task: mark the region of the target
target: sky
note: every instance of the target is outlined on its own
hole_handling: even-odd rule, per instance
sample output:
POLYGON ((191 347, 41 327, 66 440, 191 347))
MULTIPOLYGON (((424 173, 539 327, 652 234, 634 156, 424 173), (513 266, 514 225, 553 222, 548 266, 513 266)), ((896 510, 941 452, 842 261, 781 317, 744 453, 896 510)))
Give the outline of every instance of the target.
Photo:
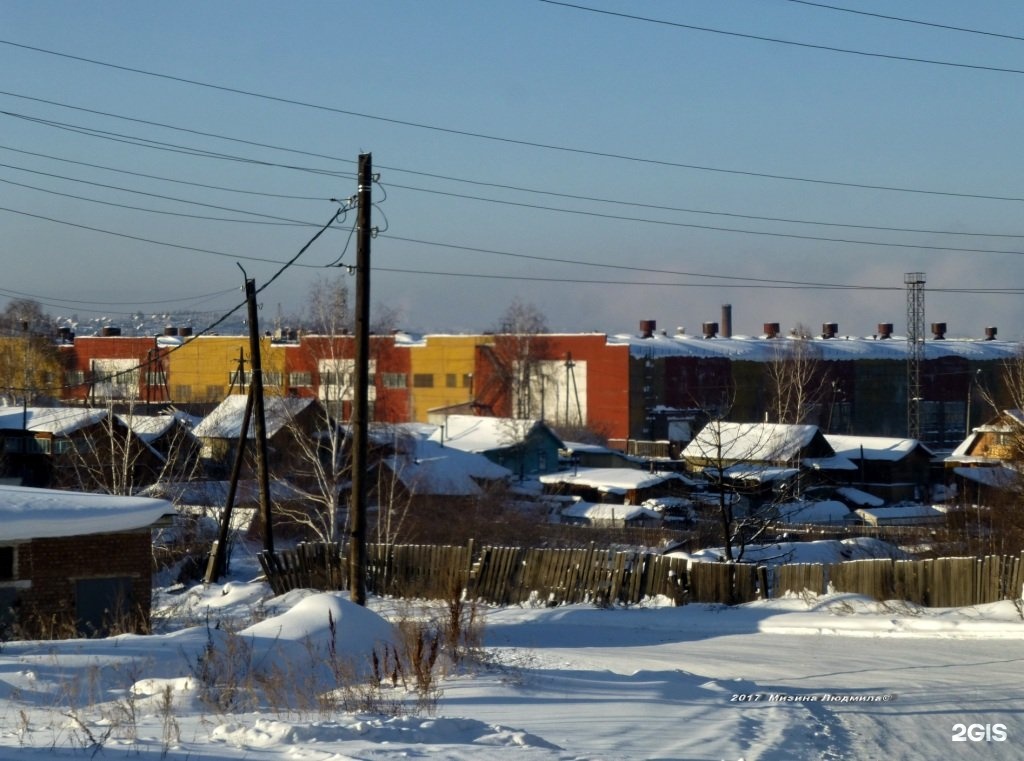
POLYGON ((374 313, 397 312, 399 327, 414 332, 478 332, 495 328, 512 303, 534 305, 554 331, 636 332, 641 319, 693 333, 731 304, 734 334, 758 335, 767 321, 787 328, 838 323, 840 335, 872 335, 882 321, 906 331, 906 274, 924 273, 926 322, 946 322, 949 337, 982 337, 991 325, 1008 341, 1024 336, 1020 299, 1024 269, 1024 158, 1018 148, 1023 102, 1015 96, 1024 73, 1024 6, 1006 3, 743 0, 519 2, 183 2, 163 3, 0 0, 0 217, 3 250, 0 307, 14 297, 38 300, 51 315, 128 321, 128 315, 194 311, 214 319, 239 305, 247 276, 259 287, 263 324, 306 317, 313 284, 340 278, 354 292, 355 210, 336 215, 356 193, 357 157, 369 153, 374 171, 370 290, 374 313), (303 249, 333 218, 329 231, 303 249))
MULTIPOLYGON (((1024 653, 1020 612, 1010 600, 967 608, 922 608, 900 601, 878 602, 853 594, 798 594, 736 606, 692 604, 675 608, 661 599, 628 608, 586 605, 490 607, 477 610, 482 649, 457 668, 440 668, 434 711, 415 712, 413 697, 384 685, 379 705, 405 704, 405 710, 350 712, 343 706, 319 709, 311 698, 330 689, 331 650, 365 664, 402 620, 443 617, 444 603, 371 598, 366 609, 352 604, 346 594, 296 590, 274 598, 264 581, 254 580, 259 568, 244 542, 236 542, 230 579, 185 589, 160 578, 154 596, 154 635, 54 641, 6 641, 0 653, 0 759, 105 758, 323 760, 437 757, 457 761, 500 759, 577 761, 661 759, 679 761, 860 761, 864 759, 953 759, 995 761, 1018 759, 1024 728, 1020 666, 1024 653), (214 697, 235 687, 234 708, 217 710, 214 697)), ((850 541, 800 544, 793 561, 835 563, 850 541)))

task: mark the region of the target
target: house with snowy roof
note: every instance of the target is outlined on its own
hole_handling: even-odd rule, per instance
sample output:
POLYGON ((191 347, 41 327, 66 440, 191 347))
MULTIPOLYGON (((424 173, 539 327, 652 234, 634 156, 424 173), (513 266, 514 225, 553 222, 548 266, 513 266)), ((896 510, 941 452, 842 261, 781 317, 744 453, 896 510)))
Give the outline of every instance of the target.
POLYGON ((565 524, 594 527, 596 528, 653 527, 661 525, 663 518, 662 513, 648 506, 642 505, 599 503, 578 500, 560 510, 559 521, 565 524))
POLYGON ((960 499, 966 503, 985 504, 999 499, 1011 490, 1019 490, 1021 482, 1020 446, 1024 439, 1024 411, 1017 409, 1007 409, 986 423, 973 429, 967 437, 944 460, 947 479, 960 499))
POLYGON ((152 530, 170 524, 175 508, 167 500, 0 485, 0 626, 22 638, 60 638, 148 630, 152 584, 152 530))
POLYGON ((2 464, 3 476, 22 485, 44 487, 75 487, 116 491, 114 480, 120 485, 145 486, 155 480, 163 465, 163 458, 116 415, 112 416, 107 408, 23 407, 0 407, 0 439, 4 455, 2 464))
POLYGON ((682 474, 671 472, 656 472, 634 468, 586 468, 578 467, 573 469, 539 476, 545 495, 571 495, 587 502, 623 505, 640 505, 646 501, 662 497, 677 497, 694 491, 698 483, 682 474))
POLYGON ((489 417, 468 415, 448 415, 429 438, 445 446, 483 455, 493 462, 510 470, 520 479, 557 471, 559 466, 559 450, 564 448, 563 442, 543 420, 489 417))
POLYGON ((822 470, 853 469, 852 463, 836 454, 819 428, 813 425, 758 423, 741 423, 713 420, 703 427, 682 452, 688 472, 702 474, 713 482, 719 482, 745 495, 754 507, 796 484, 806 485, 820 481, 822 470))
MULTIPOLYGON (((265 437, 267 445, 268 467, 286 470, 310 447, 301 445, 315 441, 328 420, 318 400, 307 397, 266 396, 264 400, 265 437)), ((228 472, 235 458, 243 428, 246 429, 246 448, 254 448, 256 440, 254 414, 246 421, 247 396, 235 394, 227 397, 194 427, 193 433, 201 445, 201 458, 208 474, 212 476, 223 476, 228 472)))
POLYGON ((936 456, 931 449, 916 439, 826 434, 826 439, 837 455, 853 464, 855 469, 832 470, 827 473, 835 483, 852 486, 879 497, 888 503, 923 500, 929 498, 932 466, 936 456))
POLYGON ((514 477, 512 471, 493 462, 482 454, 464 451, 450 446, 443 446, 440 442, 416 437, 404 439, 401 446, 375 463, 380 475, 374 481, 377 485, 377 499, 385 498, 415 508, 422 508, 430 504, 441 503, 447 508, 456 508, 461 504, 478 500, 505 490, 514 477))

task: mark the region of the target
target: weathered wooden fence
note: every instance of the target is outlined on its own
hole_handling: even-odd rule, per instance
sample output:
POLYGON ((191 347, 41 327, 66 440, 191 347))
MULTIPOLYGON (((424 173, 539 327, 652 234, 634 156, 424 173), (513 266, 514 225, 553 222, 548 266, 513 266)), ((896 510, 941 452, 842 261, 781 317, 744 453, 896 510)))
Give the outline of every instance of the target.
POLYGON ((879 600, 904 600, 927 607, 955 607, 975 605, 1007 599, 1021 599, 1024 583, 1024 555, 1012 556, 960 557, 919 560, 902 560, 882 559, 850 561, 837 564, 793 564, 780 566, 774 572, 773 594, 806 590, 819 595, 828 590, 861 594, 879 600))
MULTIPOLYGON (((756 599, 762 587, 756 566, 715 563, 695 563, 688 567, 687 559, 651 553, 615 551, 591 547, 574 549, 535 549, 514 547, 484 547, 476 552, 472 544, 466 547, 422 545, 369 545, 367 549, 367 587, 371 594, 432 599, 450 599, 461 594, 493 604, 516 604, 533 601, 551 605, 580 602, 634 604, 653 596, 666 596, 678 604, 689 602, 745 602, 756 599)), ((346 561, 338 544, 299 544, 295 549, 260 554, 259 559, 268 582, 277 595, 296 588, 343 589, 347 587, 346 561)))
MULTIPOLYGON (((857 593, 880 600, 899 599, 930 607, 959 607, 1021 597, 1024 584, 1024 557, 993 556, 926 560, 863 560, 832 564, 786 564, 770 570, 750 564, 688 562, 686 558, 639 552, 624 552, 590 547, 573 549, 536 549, 513 547, 484 547, 477 550, 471 542, 468 546, 402 545, 372 544, 367 547, 367 584, 369 592, 383 596, 447 600, 464 593, 470 598, 501 605, 533 601, 552 605, 583 602, 599 604, 634 604, 651 597, 665 596, 679 605, 694 602, 734 604, 806 590, 816 595, 828 591, 857 593)), ((267 579, 276 595, 297 588, 346 589, 348 572, 341 545, 306 542, 291 550, 260 554, 259 558, 267 579)))

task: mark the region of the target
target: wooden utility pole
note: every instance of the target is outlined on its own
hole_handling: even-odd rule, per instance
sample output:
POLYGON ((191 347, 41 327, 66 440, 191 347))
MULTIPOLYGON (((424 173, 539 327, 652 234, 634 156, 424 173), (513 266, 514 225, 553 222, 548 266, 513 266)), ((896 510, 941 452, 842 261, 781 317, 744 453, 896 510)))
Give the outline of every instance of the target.
POLYGON ((360 154, 358 167, 357 260, 356 267, 355 376, 352 426, 353 431, 352 484, 349 554, 349 585, 351 600, 360 605, 366 605, 366 502, 367 488, 366 479, 368 438, 369 320, 371 216, 372 204, 372 154, 360 154))
POLYGON ((259 333, 255 281, 247 278, 245 284, 245 289, 248 308, 249 334, 251 361, 251 377, 250 391, 252 395, 254 418, 254 434, 256 449, 261 519, 264 537, 264 548, 269 554, 274 551, 267 454, 265 411, 262 376, 260 337, 259 333))
POLYGON ((227 551, 232 511, 243 464, 248 435, 249 423, 254 407, 253 387, 251 383, 247 393, 246 405, 239 435, 239 439, 228 488, 224 509, 222 514, 218 540, 214 544, 208 563, 204 579, 206 583, 214 583, 227 571, 227 551))

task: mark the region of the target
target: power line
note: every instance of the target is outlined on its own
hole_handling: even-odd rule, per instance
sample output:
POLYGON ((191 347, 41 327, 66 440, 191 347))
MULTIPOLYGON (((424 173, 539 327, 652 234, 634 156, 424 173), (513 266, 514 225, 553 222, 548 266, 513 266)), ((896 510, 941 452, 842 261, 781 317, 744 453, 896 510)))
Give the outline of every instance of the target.
MULTIPOLYGON (((0 211, 21 215, 54 223, 106 234, 135 241, 234 259, 279 264, 276 260, 246 255, 241 255, 164 241, 113 231, 4 207, 0 207, 0 211)), ((383 237, 428 245, 441 246, 457 250, 470 250, 480 252, 557 263, 566 263, 583 266, 593 266, 639 270, 662 274, 672 274, 699 277, 727 277, 723 276, 691 273, 681 273, 665 270, 626 267, 622 265, 610 265, 574 260, 564 260, 483 249, 475 249, 468 247, 384 235, 383 237)), ((842 284, 810 284, 806 287, 816 287, 850 289, 855 287, 842 284)), ((318 266, 298 263, 294 266, 310 268, 318 266)), ((417 273, 417 270, 396 270, 387 271, 417 273)), ((983 252, 987 253, 1009 253, 1024 254, 1024 252, 983 252)), ((504 276, 493 276, 499 279, 518 279, 504 276)), ((568 280, 565 282, 576 282, 587 283, 595 281, 576 281, 568 280)), ((790 284, 795 281, 782 281, 790 284)))
POLYGON ((109 131, 94 129, 8 111, 0 110, 1 115, 87 136, 149 149, 182 154, 198 158, 214 159, 265 167, 286 169, 336 178, 348 178, 347 173, 260 160, 224 153, 131 136, 109 131))
POLYGON ((853 9, 805 0, 786 0, 787 2, 850 14, 940 29, 1018 41, 1024 41, 1024 37, 1013 35, 938 23, 853 9))
POLYGON ((585 12, 636 21, 739 38, 842 54, 964 69, 1013 74, 1024 74, 1024 70, 1012 68, 963 63, 893 54, 878 53, 821 44, 801 42, 792 40, 719 29, 612 11, 556 0, 539 0, 539 2, 585 12))
MULTIPOLYGON (((686 277, 738 281, 770 285, 775 284, 790 287, 805 287, 815 289, 858 290, 894 290, 903 291, 901 287, 854 285, 846 283, 828 283, 749 277, 641 267, 628 265, 599 263, 564 258, 544 257, 483 248, 457 245, 391 235, 382 235, 381 238, 422 245, 535 261, 619 270, 686 277)), ((1014 294, 1024 292, 1020 287, 1010 289, 941 289, 950 292, 981 293, 1005 293, 1014 294)), ((486 278, 491 276, 466 274, 465 276, 486 278)), ((386 271, 403 272, 407 270, 392 269, 386 271)), ((502 280, 511 276, 495 276, 502 280)), ((577 281, 587 283, 606 281, 588 281, 577 281)), ((409 270, 413 275, 421 271, 409 270)), ((565 282, 578 282, 572 280, 565 282)))
POLYGON ((183 180, 107 166, 43 153, 14 148, 10 146, 0 145, 0 149, 25 155, 96 169, 148 179, 225 192, 257 196, 277 199, 311 201, 324 201, 323 196, 305 196, 257 191, 242 189, 183 180))
POLYGON ((293 226, 315 226, 310 222, 256 212, 237 209, 137 190, 33 170, 1 163, 0 167, 40 175, 46 177, 84 184, 105 189, 198 206, 263 218, 271 221, 261 222, 254 220, 205 217, 192 214, 152 209, 96 199, 48 189, 0 178, 0 182, 37 191, 84 201, 151 213, 178 216, 198 219, 256 224, 277 224, 293 226))
MULTIPOLYGON (((673 221, 638 218, 583 210, 574 210, 478 196, 390 183, 394 187, 429 193, 517 207, 542 210, 562 213, 652 224, 673 226, 750 235, 762 235, 770 237, 783 237, 835 243, 884 246, 902 248, 928 248, 952 252, 973 253, 1001 253, 1014 254, 1020 252, 1008 251, 993 252, 983 249, 975 249, 959 247, 942 247, 931 245, 924 246, 913 243, 894 243, 830 237, 804 235, 793 233, 748 230, 744 229, 673 221)), ((144 195, 187 203, 198 203, 182 199, 156 194, 70 178, 43 172, 37 172, 10 165, 0 164, 0 166, 76 181, 129 192, 136 192, 144 195)), ((303 221, 269 215, 261 215, 251 212, 208 204, 197 204, 199 205, 238 213, 251 214, 292 224, 312 224, 303 221)), ((217 158, 227 158, 243 162, 266 163, 244 157, 216 154, 217 158)), ((857 226, 831 223, 827 226, 855 227, 859 229, 887 229, 874 226, 857 226)), ((788 220, 757 217, 750 215, 725 215, 757 219, 763 221, 793 221, 788 220)), ((993 234, 975 234, 986 237, 1021 237, 1008 235, 1000 236, 993 234)), ((943 231, 921 231, 930 234, 947 234, 943 231)), ((146 140, 146 147, 152 147, 155 142, 146 140)), ((107 136, 117 133, 101 132, 99 136, 107 136)), ((42 120, 47 125, 52 126, 58 123, 42 120)), ((199 152, 194 155, 209 156, 208 152, 199 152)), ((611 199, 590 199, 611 203, 611 199)), ((300 168, 304 171, 319 171, 311 168, 300 168)), ((142 140, 129 135, 131 141, 142 140)), ((665 209, 665 207, 651 205, 651 207, 665 209)), ((199 150, 188 148, 189 152, 199 150)), ((287 168, 301 169, 293 166, 287 168)), ((241 221, 239 220, 221 220, 225 221, 241 221)), ((69 127, 64 123, 61 127, 69 127)), ((576 197, 584 201, 584 197, 576 197)), ((154 212, 169 214, 170 212, 154 212)), ((278 164, 272 166, 287 166, 278 164)), ((158 143, 165 146, 170 144, 158 143)), ((806 224, 818 224, 812 222, 806 224)))
MULTIPOLYGON (((351 163, 351 160, 335 156, 239 138, 218 133, 206 132, 165 123, 152 121, 110 112, 105 112, 72 105, 66 103, 19 94, 6 91, 0 91, 0 95, 40 102, 66 109, 102 115, 106 117, 144 124, 206 137, 284 152, 292 153, 339 162, 351 163)), ((498 183, 461 178, 391 166, 381 165, 381 169, 389 171, 399 172, 469 184, 523 192, 542 193, 555 196, 612 203, 628 203, 618 201, 559 193, 552 191, 534 189, 498 183)), ((1024 201, 1024 197, 1009 197, 963 193, 949 193, 924 189, 865 185, 851 185, 847 183, 837 183, 862 188, 874 188, 893 191, 913 193, 936 194, 987 200, 1024 201)), ((819 180, 800 178, 794 178, 778 175, 766 175, 749 172, 754 176, 770 177, 776 179, 790 179, 809 182, 819 182, 819 180)), ((678 165, 683 167, 711 171, 727 172, 732 171, 718 168, 678 165)), ((46 121, 49 126, 60 125, 64 128, 73 129, 87 129, 64 123, 46 121)), ((271 166, 281 166, 292 169, 300 169, 306 171, 315 171, 310 168, 275 164, 267 162, 271 166)), ((654 205, 631 203, 633 205, 655 208, 666 208, 673 211, 672 207, 662 207, 654 205)), ((339 172, 334 175, 354 179, 354 175, 339 172)), ((836 224, 836 226, 855 227, 866 227, 873 230, 870 226, 836 224)), ((21 118, 33 118, 6 112, 0 112, 21 118)), ((256 161, 241 157, 231 157, 241 161, 256 161)), ((696 213, 717 213, 682 209, 696 213)), ((913 232, 942 232, 940 231, 931 231, 909 230, 913 232)), ((831 224, 829 223, 807 222, 807 224, 831 224)), ((161 145, 173 146, 173 144, 161 143, 161 145)), ((798 221, 796 220, 774 220, 778 221, 798 221)), ((230 154, 218 154, 223 157, 230 154)), ((563 150, 579 150, 569 148, 563 150)), ((123 171, 121 170, 111 169, 111 171, 123 171)), ((748 218, 759 218, 752 216, 748 218)))
MULTIPOLYGON (((260 287, 255 290, 255 294, 259 294, 268 287, 281 275, 288 269, 296 264, 298 260, 340 216, 351 209, 347 206, 341 206, 332 216, 315 234, 260 287)), ((226 320, 243 306, 247 306, 248 299, 232 308, 212 323, 195 333, 193 337, 198 337, 211 332, 226 320)), ((133 367, 115 372, 105 376, 105 380, 109 380, 132 374, 152 365, 152 361, 146 361, 133 367)), ((93 381, 85 381, 74 384, 64 384, 55 388, 63 390, 89 385, 93 381)), ((162 356, 165 357, 187 345, 183 343, 169 348, 162 356)), ((27 391, 30 389, 12 389, 16 390, 27 391)))
MULTIPOLYGON (((978 249, 960 247, 940 246, 929 244, 888 242, 806 235, 795 233, 749 230, 744 229, 675 221, 640 218, 590 211, 561 208, 454 193, 428 190, 429 193, 536 210, 541 210, 573 215, 657 225, 758 236, 776 237, 834 243, 902 248, 925 249, 940 251, 964 253, 995 253, 1015 255, 1024 255, 1024 251, 978 249)), ((414 190, 420 189, 388 183, 393 187, 403 187, 414 190)))
MULTIPOLYGON (((453 271, 435 271, 394 268, 375 266, 375 271, 422 276, 436 276, 441 277, 534 282, 621 286, 689 288, 693 287, 708 288, 707 283, 685 283, 657 281, 618 281, 555 277, 543 277, 524 275, 479 274, 453 271)), ((726 286, 732 288, 768 290, 868 290, 881 292, 890 291, 902 291, 903 288, 895 286, 851 286, 847 285, 825 286, 817 286, 751 283, 731 283, 726 286)), ((1007 295, 1018 296, 1024 294, 1024 289, 1014 289, 1000 290, 982 289, 977 292, 992 295, 1007 295)), ((947 289, 930 287, 928 292, 943 292, 972 294, 977 293, 968 289, 947 289)))
MULTIPOLYGON (((582 195, 451 176, 399 167, 381 165, 384 170, 477 186, 583 201, 664 211, 793 224, 895 232, 904 232, 934 235, 955 235, 968 237, 1021 238, 1024 234, 955 231, 920 228, 887 226, 767 216, 727 211, 691 208, 582 195)), ((0 145, 0 149, 52 160, 150 179, 227 192, 295 200, 310 200, 323 201, 323 197, 290 195, 238 189, 193 182, 84 162, 0 145)), ((514 202, 394 183, 389 186, 413 191, 499 203, 518 205, 514 202)), ((148 194, 160 198, 196 203, 158 194, 148 194)), ((20 167, 0 164, 23 171, 45 174, 20 167)), ((274 146, 276 150, 287 151, 292 149, 274 146)), ((63 177, 78 182, 87 181, 63 177)), ((537 207, 556 211, 552 207, 537 207)), ((95 183, 102 187, 115 187, 95 183)), ((303 222, 310 226, 314 223, 303 222)))
MULTIPOLYGON (((0 211, 85 230, 114 236, 125 239, 199 253, 240 260, 274 264, 281 264, 278 260, 226 252, 174 243, 119 232, 73 222, 43 215, 0 206, 0 211)), ((313 265, 300 265, 296 266, 312 267, 313 265)))
MULTIPOLYGON (((141 75, 320 111, 446 134, 526 147, 650 165, 719 173, 775 180, 879 191, 1019 202, 1024 198, 992 195, 929 190, 885 185, 839 181, 707 166, 540 142, 493 135, 359 112, 190 79, 112 63, 0 39, 0 44, 44 54, 141 75)), ((540 1, 575 9, 659 23, 671 23, 637 17, 547 0, 540 1)), ((1007 69, 1007 72, 1024 74, 1024 70, 1007 69)), ((988 68, 965 66, 969 68, 988 68)))

